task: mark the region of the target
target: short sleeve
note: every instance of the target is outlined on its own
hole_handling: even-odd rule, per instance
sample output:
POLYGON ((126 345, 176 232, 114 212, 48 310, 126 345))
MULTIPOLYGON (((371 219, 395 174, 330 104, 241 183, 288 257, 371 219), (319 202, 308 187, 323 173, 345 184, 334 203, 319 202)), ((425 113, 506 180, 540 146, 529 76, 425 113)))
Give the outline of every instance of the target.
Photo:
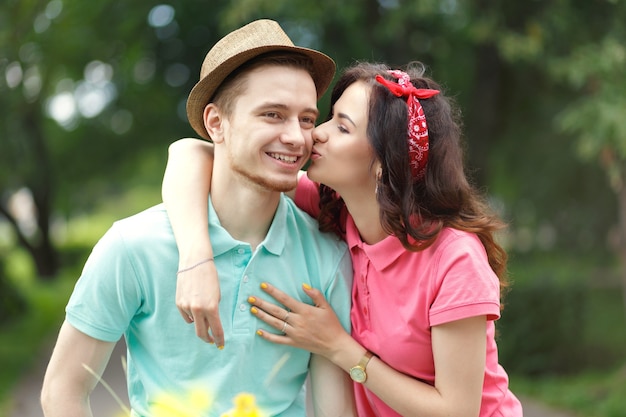
POLYGON ((316 183, 309 179, 306 173, 299 178, 297 186, 294 200, 297 206, 311 216, 317 218, 320 212, 319 203, 319 192, 317 183, 316 183))
POLYGON ((500 316, 500 287, 498 278, 489 265, 485 249, 480 241, 474 234, 463 234, 445 243, 439 254, 440 258, 439 267, 436 273, 439 284, 436 295, 430 310, 430 325, 434 326, 466 318, 484 315, 490 320, 497 320, 500 316))
POLYGON ((82 332, 94 338, 105 341, 112 342, 119 340, 128 327, 130 322, 142 304, 141 290, 129 257, 127 248, 115 225, 100 239, 95 246, 87 261, 66 307, 66 317, 69 323, 82 332))

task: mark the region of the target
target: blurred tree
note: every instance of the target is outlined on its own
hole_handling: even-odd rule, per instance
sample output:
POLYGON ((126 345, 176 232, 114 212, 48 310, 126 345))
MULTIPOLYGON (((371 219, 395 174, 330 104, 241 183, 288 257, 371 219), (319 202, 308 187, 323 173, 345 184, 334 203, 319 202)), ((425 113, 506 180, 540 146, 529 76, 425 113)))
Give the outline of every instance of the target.
POLYGON ((5 272, 3 260, 0 256, 0 327, 12 318, 21 315, 26 309, 26 302, 22 294, 19 293, 9 281, 5 272))
MULTIPOLYGON (((586 161, 591 161, 600 165, 604 170, 611 188, 617 196, 618 220, 613 246, 621 261, 624 313, 626 318, 626 79, 623 72, 626 67, 626 31, 622 25, 613 25, 606 27, 606 35, 593 42, 588 42, 577 45, 570 55, 555 61, 551 68, 555 76, 564 80, 578 92, 579 96, 561 112, 557 120, 559 128, 577 138, 579 155, 586 161)), ((626 22, 626 12, 622 11, 622 15, 617 19, 626 22)))
POLYGON ((335 59, 340 69, 355 60, 376 60, 398 65, 417 59, 431 67, 434 78, 442 82, 448 93, 456 97, 464 112, 470 172, 478 186, 488 188, 490 195, 502 204, 504 215, 513 220, 512 251, 539 251, 558 250, 575 254, 606 250, 607 232, 614 225, 617 212, 609 187, 603 182, 600 170, 577 160, 571 132, 564 131, 555 124, 558 114, 572 104, 578 93, 550 70, 552 63, 570 56, 578 44, 593 44, 604 37, 620 39, 610 27, 623 28, 625 3, 611 0, 542 2, 495 2, 484 0, 462 2, 431 0, 412 2, 397 0, 347 0, 339 3, 327 0, 315 3, 281 0, 233 0, 222 20, 228 30, 252 19, 270 15, 281 21, 299 43, 321 48, 335 59))
MULTIPOLYGON (((186 64, 188 52, 196 63, 202 52, 189 53, 179 35, 181 24, 173 7, 155 2, 135 2, 103 1, 88 3, 75 0, 52 0, 48 2, 28 0, 4 2, 0 9, 0 72, 4 75, 0 82, 0 104, 3 108, 0 149, 0 212, 12 227, 19 244, 31 254, 40 278, 53 277, 59 265, 51 234, 51 222, 55 214, 67 215, 89 209, 98 197, 118 187, 132 186, 131 175, 153 176, 156 184, 164 163, 166 144, 188 129, 180 110, 192 73, 186 64), (15 195, 21 190, 32 197, 33 211, 27 213, 24 204, 15 204, 15 195), (36 227, 23 227, 30 220, 36 227)), ((192 46, 197 49, 211 43, 218 35, 210 32, 211 19, 205 19, 206 26, 193 26, 199 38, 192 46)), ((185 2, 190 9, 199 8, 202 2, 185 2)))
MULTIPOLYGON (((615 54, 623 43, 624 2, 605 0, 583 0, 511 2, 428 0, 357 0, 308 2, 299 0, 185 0, 139 2, 59 0, 7 0, 0 7, 0 105, 4 109, 0 131, 0 212, 10 221, 21 245, 29 250, 42 276, 52 276, 56 266, 49 224, 54 215, 70 216, 88 209, 108 193, 140 181, 160 182, 167 144, 180 136, 195 135, 185 121, 184 104, 188 91, 196 81, 203 55, 221 35, 254 19, 268 17, 278 20, 297 44, 323 50, 335 59, 340 69, 356 60, 385 61, 396 67, 414 59, 428 64, 433 75, 459 103, 464 111, 471 171, 476 183, 502 202, 505 215, 514 220, 514 250, 551 250, 582 251, 605 246, 606 233, 618 213, 608 189, 601 186, 599 169, 577 161, 571 137, 596 134, 581 124, 575 127, 580 85, 591 95, 590 86, 617 86, 612 95, 593 93, 596 100, 583 100, 604 114, 595 128, 609 129, 609 113, 600 110, 613 101, 617 113, 617 94, 625 83, 617 75, 619 60, 613 58, 612 74, 599 64, 606 53, 615 54), (36 207, 36 231, 24 229, 8 203, 19 190, 28 189, 36 207), (580 73, 565 76, 564 68, 580 73), (588 81, 563 83, 563 79, 582 80, 588 81)), ((319 105, 323 113, 328 110, 328 94, 319 105)))

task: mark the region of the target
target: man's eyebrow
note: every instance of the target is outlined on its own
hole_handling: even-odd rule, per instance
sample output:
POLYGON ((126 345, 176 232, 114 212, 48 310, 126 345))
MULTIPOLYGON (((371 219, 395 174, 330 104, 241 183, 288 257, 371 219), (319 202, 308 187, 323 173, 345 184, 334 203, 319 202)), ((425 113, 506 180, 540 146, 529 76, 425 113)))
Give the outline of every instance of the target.
POLYGON ((337 115, 339 118, 348 120, 354 127, 357 127, 355 123, 347 114, 343 113, 338 113, 337 115))
POLYGON ((318 115, 319 117, 319 110, 316 108, 308 108, 304 111, 308 113, 313 113, 317 119, 318 115))

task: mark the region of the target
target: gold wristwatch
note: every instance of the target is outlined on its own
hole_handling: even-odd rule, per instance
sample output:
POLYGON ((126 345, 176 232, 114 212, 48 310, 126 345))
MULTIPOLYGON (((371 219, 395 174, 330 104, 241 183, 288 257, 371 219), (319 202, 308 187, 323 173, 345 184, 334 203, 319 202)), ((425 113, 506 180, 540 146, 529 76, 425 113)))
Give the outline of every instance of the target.
POLYGON ((366 367, 373 355, 373 353, 367 350, 366 352, 357 365, 353 366, 349 371, 350 377, 356 382, 360 383, 364 383, 367 379, 366 367))

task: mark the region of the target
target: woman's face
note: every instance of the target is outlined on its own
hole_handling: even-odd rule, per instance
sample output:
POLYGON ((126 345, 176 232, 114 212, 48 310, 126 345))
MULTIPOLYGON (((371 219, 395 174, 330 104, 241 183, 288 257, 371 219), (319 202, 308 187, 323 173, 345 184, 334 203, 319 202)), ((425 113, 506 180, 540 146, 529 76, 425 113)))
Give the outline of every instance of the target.
POLYGON ((313 133, 314 143, 311 158, 312 163, 308 169, 308 175, 312 180, 326 185, 332 188, 344 197, 355 192, 370 192, 374 196, 375 178, 371 165, 374 155, 373 150, 366 137, 368 117, 369 98, 371 87, 363 82, 357 81, 347 88, 333 106, 332 119, 316 127, 313 133))

